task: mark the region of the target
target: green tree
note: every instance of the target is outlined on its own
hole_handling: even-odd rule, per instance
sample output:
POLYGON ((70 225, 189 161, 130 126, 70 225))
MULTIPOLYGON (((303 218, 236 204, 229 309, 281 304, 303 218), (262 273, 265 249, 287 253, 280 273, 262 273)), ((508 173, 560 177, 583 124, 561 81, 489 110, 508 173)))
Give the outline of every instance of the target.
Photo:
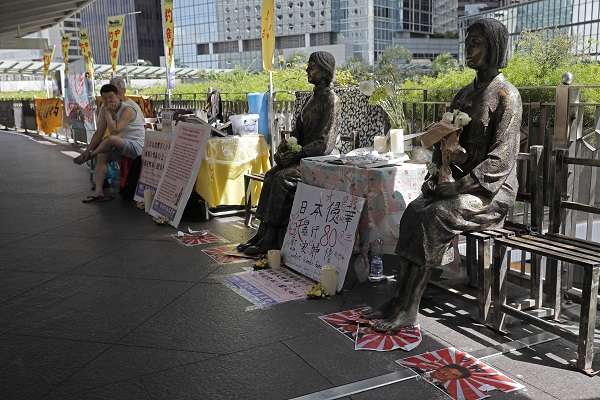
POLYGON ((375 77, 378 81, 392 84, 395 86, 399 85, 407 76, 407 64, 409 64, 412 59, 412 55, 410 51, 402 46, 398 45, 394 45, 385 49, 381 55, 376 66, 375 73, 375 77))
POLYGON ((431 68, 435 76, 448 73, 450 71, 458 69, 458 63, 456 59, 452 55, 448 53, 442 53, 435 57, 432 63, 431 68))

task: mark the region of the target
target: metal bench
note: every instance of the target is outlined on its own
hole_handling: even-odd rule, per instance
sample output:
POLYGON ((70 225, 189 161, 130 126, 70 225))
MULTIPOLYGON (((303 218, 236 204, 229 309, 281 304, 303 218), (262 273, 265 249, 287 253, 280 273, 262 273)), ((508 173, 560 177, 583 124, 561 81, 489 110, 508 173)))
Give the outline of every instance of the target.
POLYGON ((245 173, 244 176, 245 203, 245 226, 251 226, 252 217, 254 213, 252 206, 252 192, 251 188, 250 183, 253 180, 261 182, 264 182, 264 174, 245 173))
MULTIPOLYGON (((528 226, 507 223, 504 228, 475 232, 466 233, 466 254, 468 285, 477 288, 478 292, 477 300, 479 312, 477 318, 482 322, 487 321, 490 315, 490 309, 492 302, 492 280, 491 271, 493 243, 495 239, 513 237, 529 231, 541 231, 543 218, 542 181, 541 166, 543 146, 530 146, 530 153, 518 153, 518 162, 526 164, 526 190, 517 193, 517 200, 531 203, 530 221, 528 226)), ((540 260, 536 258, 532 263, 532 288, 531 295, 533 299, 531 303, 537 307, 541 306, 540 300, 535 289, 541 279, 540 274, 540 260)))
MULTIPOLYGON (((577 343, 577 356, 576 369, 591 375, 596 373, 591 369, 594 351, 593 346, 597 308, 600 271, 600 243, 568 237, 559 233, 564 211, 568 209, 600 214, 600 208, 570 201, 563 200, 566 184, 569 164, 584 165, 600 168, 600 160, 566 157, 566 150, 555 150, 555 164, 554 189, 552 202, 550 208, 550 232, 546 234, 541 233, 498 238, 494 239, 492 274, 492 295, 493 303, 491 321, 491 326, 496 329, 502 331, 506 314, 520 319, 577 343), (547 282, 550 286, 547 291, 554 313, 554 321, 545 320, 525 312, 507 304, 507 278, 508 266, 506 254, 509 248, 530 252, 533 259, 540 260, 544 256, 547 260, 547 282), (556 321, 560 318, 562 297, 561 270, 558 262, 568 263, 583 268, 584 272, 581 301, 581 308, 578 335, 558 325, 556 321)), ((532 275, 532 288, 541 305, 544 293, 544 282, 539 275, 534 280, 532 275)))

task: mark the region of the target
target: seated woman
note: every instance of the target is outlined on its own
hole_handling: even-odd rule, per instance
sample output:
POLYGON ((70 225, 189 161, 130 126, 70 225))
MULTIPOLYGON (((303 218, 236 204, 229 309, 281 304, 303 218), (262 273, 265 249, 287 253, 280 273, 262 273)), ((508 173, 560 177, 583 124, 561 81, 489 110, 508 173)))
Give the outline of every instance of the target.
POLYGON ((307 69, 307 77, 309 82, 315 86, 312 95, 303 107, 292 134, 297 140, 298 144, 302 147, 300 151, 294 151, 284 140, 274 156, 277 165, 266 173, 260 197, 256 215, 261 221, 257 234, 247 242, 238 246, 238 250, 250 255, 262 254, 272 249, 280 248, 285 234, 297 185, 300 178, 299 168, 300 160, 305 157, 323 156, 331 153, 334 147, 336 137, 335 130, 340 112, 339 99, 332 90, 331 84, 335 74, 335 59, 330 53, 321 51, 310 54, 307 69))
MULTIPOLYGON (((421 196, 409 204, 401 219, 398 244, 396 251, 402 261, 395 296, 378 309, 365 313, 366 318, 383 320, 375 323, 375 329, 383 331, 393 331, 405 326, 412 326, 416 324, 420 301, 430 276, 432 267, 440 266, 443 262, 445 252, 451 250, 451 242, 456 235, 466 232, 486 230, 502 226, 506 215, 514 203, 518 186, 516 174, 516 161, 519 148, 522 105, 519 93, 515 87, 509 83, 499 71, 506 63, 508 36, 506 26, 494 19, 482 19, 475 22, 468 28, 465 46, 467 66, 476 70, 477 74, 474 82, 462 89, 455 97, 450 109, 458 109, 468 114, 473 120, 460 133, 460 144, 466 151, 466 159, 459 165, 451 165, 454 182, 438 183, 437 176, 432 176, 423 184, 421 196)), ((440 166, 440 147, 434 148, 434 163, 440 166)))

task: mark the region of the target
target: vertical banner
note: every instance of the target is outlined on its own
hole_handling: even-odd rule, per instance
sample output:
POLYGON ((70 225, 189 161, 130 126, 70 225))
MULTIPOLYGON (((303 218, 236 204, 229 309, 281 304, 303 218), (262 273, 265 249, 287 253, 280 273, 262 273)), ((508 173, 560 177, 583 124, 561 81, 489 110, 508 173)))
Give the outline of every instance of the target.
POLYGON ((125 21, 125 15, 109 16, 108 18, 107 27, 108 34, 108 38, 109 50, 113 73, 116 71, 116 66, 117 66, 120 47, 125 21))
POLYGON ((273 58, 275 43, 274 7, 274 0, 263 0, 262 5, 261 32, 262 55, 263 63, 263 68, 268 71, 272 71, 273 58))
POLYGON ((89 93, 93 89, 85 76, 86 72, 86 64, 84 60, 78 60, 70 64, 69 72, 65 79, 65 86, 64 105, 68 123, 76 134, 85 132, 86 139, 89 143, 95 131, 94 100, 93 93, 89 93))
POLYGON ((45 79, 47 78, 49 67, 51 63, 53 57, 54 51, 54 47, 50 48, 52 49, 48 49, 44 50, 43 55, 43 74, 45 79))
POLYGON ((68 71, 69 55, 70 35, 63 33, 61 37, 61 44, 63 60, 65 67, 65 73, 69 72, 68 71))
POLYGON ((92 56, 90 43, 88 30, 85 28, 80 28, 80 41, 79 45, 80 45, 81 52, 86 62, 87 66, 87 71, 90 75, 91 80, 94 75, 93 62, 93 58, 92 56))
POLYGON ((166 65, 170 69, 174 68, 174 32, 173 9, 173 0, 162 0, 163 29, 164 48, 166 65))

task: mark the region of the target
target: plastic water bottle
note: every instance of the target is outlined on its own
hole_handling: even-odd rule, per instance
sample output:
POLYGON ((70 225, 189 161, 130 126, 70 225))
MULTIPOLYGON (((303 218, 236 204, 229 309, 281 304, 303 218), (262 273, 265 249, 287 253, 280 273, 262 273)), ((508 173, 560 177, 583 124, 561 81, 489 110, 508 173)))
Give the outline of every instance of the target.
POLYGON ((374 282, 378 282, 384 279, 383 270, 382 249, 383 251, 383 239, 379 238, 370 244, 370 268, 369 281, 374 282))

